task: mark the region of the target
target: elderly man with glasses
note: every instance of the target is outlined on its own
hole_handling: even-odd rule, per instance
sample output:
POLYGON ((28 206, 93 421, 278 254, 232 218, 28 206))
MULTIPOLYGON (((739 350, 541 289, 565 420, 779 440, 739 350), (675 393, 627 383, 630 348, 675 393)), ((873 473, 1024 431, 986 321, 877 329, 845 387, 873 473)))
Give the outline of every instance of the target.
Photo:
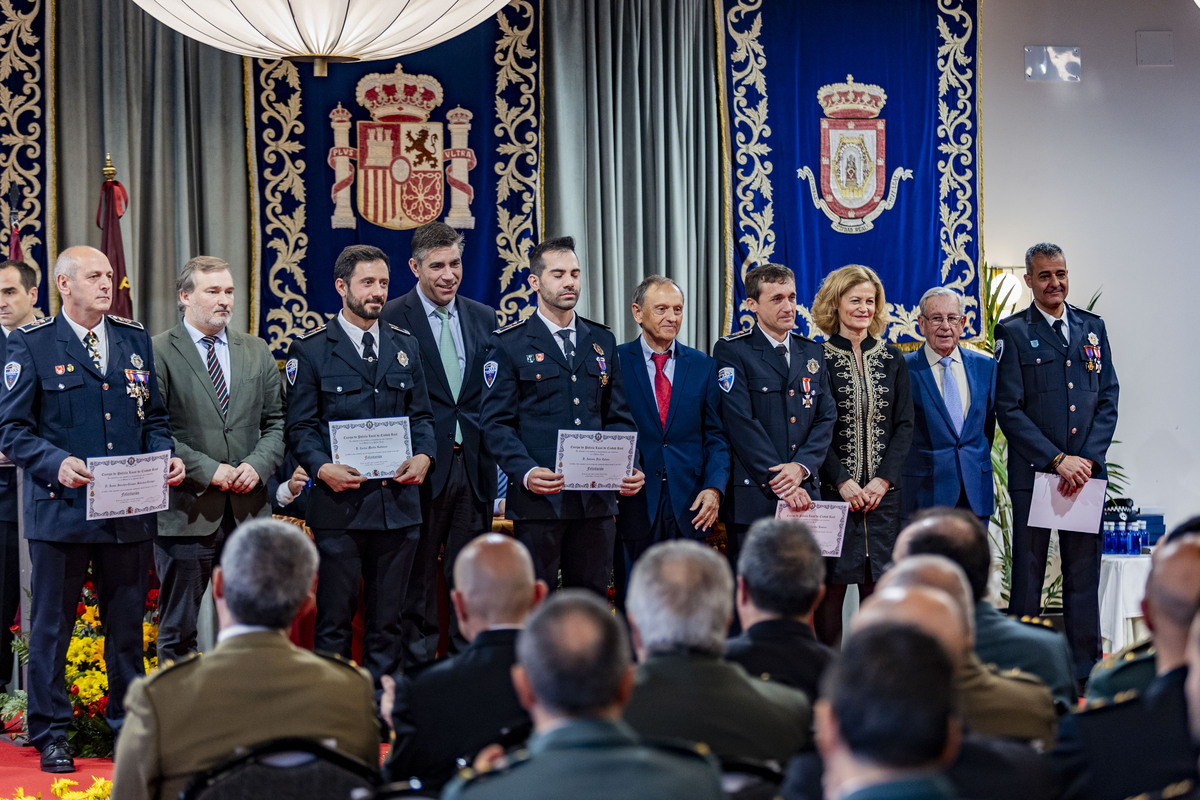
POLYGON ((926 344, 906 356, 914 409, 913 439, 903 473, 903 519, 908 520, 916 510, 933 506, 948 506, 968 509, 986 523, 994 510, 993 481, 990 452, 995 426, 996 363, 992 359, 958 346, 964 327, 963 297, 950 289, 935 286, 920 299, 918 323, 926 344))

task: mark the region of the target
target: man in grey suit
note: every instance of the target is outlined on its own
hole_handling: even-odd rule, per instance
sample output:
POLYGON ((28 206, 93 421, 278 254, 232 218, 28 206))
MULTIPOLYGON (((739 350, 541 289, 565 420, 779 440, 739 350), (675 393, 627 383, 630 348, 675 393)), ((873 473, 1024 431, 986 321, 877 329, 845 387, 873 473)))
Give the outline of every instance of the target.
POLYGON ((178 301, 184 317, 175 327, 153 338, 154 359, 163 401, 169 413, 176 451, 188 470, 185 482, 171 489, 169 509, 160 513, 154 549, 156 571, 160 580, 158 650, 160 662, 185 656, 197 650, 197 620, 201 600, 227 535, 242 521, 271 514, 266 482, 283 459, 283 411, 279 371, 266 343, 259 338, 227 329, 234 305, 234 284, 227 262, 212 256, 196 256, 185 264, 177 281, 178 301))

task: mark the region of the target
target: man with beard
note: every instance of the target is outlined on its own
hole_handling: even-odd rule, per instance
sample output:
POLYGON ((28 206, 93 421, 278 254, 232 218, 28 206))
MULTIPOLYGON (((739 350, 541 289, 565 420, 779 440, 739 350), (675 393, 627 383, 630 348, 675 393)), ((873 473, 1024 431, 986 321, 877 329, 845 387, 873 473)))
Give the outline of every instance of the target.
MULTIPOLYGON (((564 491, 564 475, 552 469, 559 430, 634 430, 634 422, 626 402, 614 336, 606 326, 583 318, 574 312, 581 285, 581 270, 571 236, 545 240, 529 253, 529 283, 539 299, 536 314, 495 332, 483 371, 482 426, 486 443, 508 478, 507 516, 514 521, 514 534, 532 553, 537 578, 554 588, 561 567, 562 587, 584 587, 604 596, 609 582, 615 539, 616 492, 610 491, 564 491)), ((631 496, 641 489, 646 476, 637 468, 623 479, 620 495, 631 496)))
POLYGON ((343 299, 343 309, 333 320, 294 341, 285 370, 289 385, 285 440, 301 466, 314 478, 307 513, 320 556, 314 648, 350 657, 353 636, 352 627, 361 581, 366 610, 362 662, 379 688, 380 677, 399 669, 400 611, 419 538, 422 516, 418 488, 431 466, 435 448, 433 422, 417 340, 404 329, 378 321, 387 296, 390 270, 386 254, 371 245, 350 245, 341 252, 334 266, 335 288, 343 299), (409 418, 412 454, 389 477, 370 477, 331 456, 330 421, 365 420, 405 416, 409 418))

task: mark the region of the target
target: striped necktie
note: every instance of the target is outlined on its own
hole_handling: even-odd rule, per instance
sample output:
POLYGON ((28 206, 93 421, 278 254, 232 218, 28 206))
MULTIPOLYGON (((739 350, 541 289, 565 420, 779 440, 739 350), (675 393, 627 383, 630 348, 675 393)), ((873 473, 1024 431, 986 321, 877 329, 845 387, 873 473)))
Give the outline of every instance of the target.
POLYGON ((207 370, 217 395, 222 415, 227 417, 229 397, 227 386, 220 364, 215 353, 216 337, 212 336, 203 336, 201 340, 207 347, 206 362, 207 370))

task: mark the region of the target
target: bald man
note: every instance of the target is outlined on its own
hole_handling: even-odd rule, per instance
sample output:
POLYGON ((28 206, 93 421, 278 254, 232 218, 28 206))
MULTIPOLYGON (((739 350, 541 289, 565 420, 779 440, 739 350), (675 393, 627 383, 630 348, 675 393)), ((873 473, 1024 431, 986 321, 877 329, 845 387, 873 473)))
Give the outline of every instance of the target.
POLYGON ((1016 669, 1036 675, 1051 689, 1059 715, 1075 707, 1078 695, 1073 663, 1066 637, 1037 618, 1012 619, 999 612, 986 598, 992 563, 991 550, 986 530, 972 511, 942 506, 920 510, 900 533, 893 550, 892 560, 897 563, 912 555, 928 554, 945 556, 963 569, 970 585, 975 625, 975 652, 984 664, 992 664, 1002 671, 1016 669))
POLYGON ((385 777, 393 781, 419 777, 425 790, 436 793, 454 776, 458 757, 471 761, 480 748, 490 743, 517 744, 530 734, 531 720, 517 699, 510 673, 516 658, 516 639, 530 612, 546 597, 547 584, 535 579, 533 562, 527 549, 518 540, 499 534, 486 534, 473 539, 458 555, 453 570, 455 589, 450 593, 460 630, 469 645, 457 656, 412 670, 396 679, 394 703, 390 719, 396 738, 384 768, 385 777))
POLYGON ((889 570, 879 582, 879 588, 892 590, 877 601, 865 604, 859 616, 864 618, 858 625, 868 624, 874 619, 911 622, 938 638, 958 662, 956 682, 962 702, 964 717, 970 730, 986 735, 1027 741, 1039 749, 1048 750, 1055 744, 1057 717, 1049 690, 1034 676, 1014 670, 1003 673, 983 665, 974 651, 974 620, 969 583, 962 569, 945 557, 922 555, 905 559, 889 570))
POLYGON ((1074 790, 1065 797, 1092 800, 1117 800, 1197 781, 1197 761, 1200 751, 1189 735, 1185 695, 1188 674, 1187 651, 1189 626, 1200 607, 1200 537, 1192 535, 1173 539, 1155 548, 1143 606, 1144 617, 1154 636, 1156 676, 1143 692, 1129 691, 1117 696, 1114 702, 1099 701, 1085 711, 1063 720, 1064 752, 1055 758, 1074 790))

